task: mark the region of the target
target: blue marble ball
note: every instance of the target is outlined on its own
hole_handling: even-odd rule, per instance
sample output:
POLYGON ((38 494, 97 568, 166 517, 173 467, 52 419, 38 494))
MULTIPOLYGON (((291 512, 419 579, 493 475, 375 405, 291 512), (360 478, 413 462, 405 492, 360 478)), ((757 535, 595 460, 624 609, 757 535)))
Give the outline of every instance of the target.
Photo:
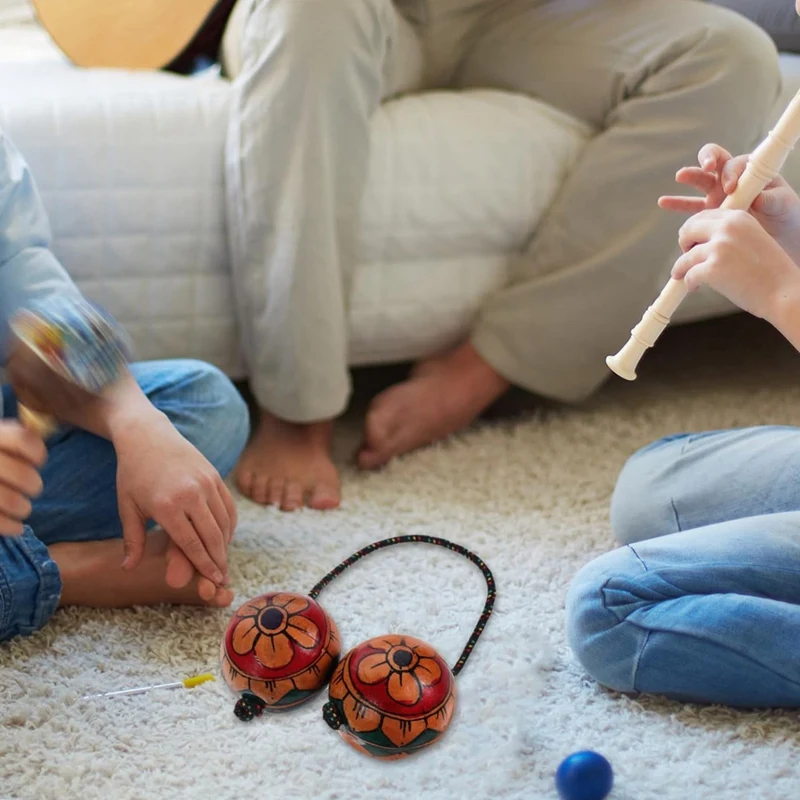
POLYGON ((581 751, 569 755, 560 765, 556 773, 555 779, 556 787, 562 800, 604 800, 611 791, 613 783, 613 770, 608 760, 598 753, 591 751, 581 751))

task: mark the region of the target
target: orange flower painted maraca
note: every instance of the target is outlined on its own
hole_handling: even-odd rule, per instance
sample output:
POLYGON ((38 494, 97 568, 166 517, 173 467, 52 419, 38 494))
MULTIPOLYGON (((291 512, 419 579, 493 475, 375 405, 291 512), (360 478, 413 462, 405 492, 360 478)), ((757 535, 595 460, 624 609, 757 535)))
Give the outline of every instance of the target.
POLYGON ((411 636, 390 635, 372 639, 351 650, 335 669, 329 688, 329 701, 323 709, 324 720, 350 744, 364 754, 387 760, 396 760, 405 757, 434 742, 445 732, 452 718, 456 702, 455 679, 449 667, 431 646, 411 636))
POLYGON ((341 649, 338 630, 329 615, 310 597, 282 592, 262 595, 247 602, 236 611, 229 624, 221 646, 222 673, 228 685, 244 699, 237 706, 237 717, 248 719, 264 710, 281 711, 301 703, 318 691, 326 684, 337 662, 341 649))

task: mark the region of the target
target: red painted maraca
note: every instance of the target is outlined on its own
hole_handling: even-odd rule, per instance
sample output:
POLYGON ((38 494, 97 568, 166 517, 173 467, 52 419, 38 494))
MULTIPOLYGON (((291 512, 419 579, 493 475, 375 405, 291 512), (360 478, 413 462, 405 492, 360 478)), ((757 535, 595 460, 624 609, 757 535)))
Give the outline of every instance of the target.
POLYGON ((237 610, 227 628, 221 648, 223 674, 231 688, 240 695, 234 712, 245 722, 267 710, 283 710, 303 702, 330 681, 328 702, 323 706, 323 719, 353 747, 374 758, 401 759, 435 742, 445 732, 453 716, 456 700, 455 677, 465 665, 492 612, 496 593, 493 574, 478 556, 447 540, 426 536, 403 536, 377 542, 354 554, 323 578, 307 596, 285 593, 270 593, 254 599, 237 610), (316 601, 321 590, 359 559, 381 548, 402 543, 430 543, 464 555, 481 569, 489 587, 483 613, 459 659, 452 671, 432 646, 408 635, 390 635, 373 638, 352 649, 337 664, 340 648, 336 626, 316 601))
POLYGON ((348 743, 365 754, 389 760, 402 758, 436 741, 448 728, 455 708, 456 698, 454 674, 438 653, 427 643, 409 636, 391 635, 372 639, 359 645, 348 653, 337 667, 329 685, 329 702, 323 707, 323 716, 328 725, 337 730, 348 743))
POLYGON ((236 707, 236 716, 246 721, 265 710, 280 711, 296 706, 312 696, 326 684, 335 666, 341 650, 338 630, 330 617, 312 598, 290 593, 268 593, 252 599, 237 610, 231 619, 221 645, 221 660, 223 676, 231 688, 242 696, 236 707))

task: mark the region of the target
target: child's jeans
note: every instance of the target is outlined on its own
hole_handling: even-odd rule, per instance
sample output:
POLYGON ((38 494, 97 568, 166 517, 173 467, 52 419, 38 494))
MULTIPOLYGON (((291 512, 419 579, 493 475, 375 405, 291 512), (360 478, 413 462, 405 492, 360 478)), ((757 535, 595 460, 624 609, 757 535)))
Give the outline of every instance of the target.
POLYGON ((743 707, 800 707, 800 428, 763 427, 671 437, 654 443, 634 455, 622 471, 612 502, 611 515, 615 535, 624 546, 589 563, 576 575, 567 599, 568 640, 584 668, 601 684, 624 693, 652 693, 686 701, 718 703, 743 707))
MULTIPOLYGON (((78 429, 66 429, 48 440, 49 458, 42 471, 44 491, 35 501, 23 535, 19 537, 0 536, 0 642, 20 634, 29 634, 43 626, 57 608, 61 592, 61 581, 57 565, 49 558, 47 546, 59 542, 97 540, 121 537, 122 533, 117 505, 115 452, 110 442, 78 429)), ((234 466, 246 442, 249 426, 246 405, 229 380, 216 369, 202 362, 183 360, 133 364, 131 370, 142 389, 156 407, 166 414, 183 436, 196 446, 223 476, 234 466)), ((10 388, 3 387, 4 417, 15 417, 17 405, 10 388)))

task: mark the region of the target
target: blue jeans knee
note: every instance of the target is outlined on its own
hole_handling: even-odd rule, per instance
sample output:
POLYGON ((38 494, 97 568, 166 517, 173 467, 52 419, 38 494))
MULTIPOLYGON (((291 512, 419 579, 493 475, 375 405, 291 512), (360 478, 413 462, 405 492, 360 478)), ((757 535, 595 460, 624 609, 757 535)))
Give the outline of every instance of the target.
POLYGON ((678 460, 690 435, 683 434, 662 438, 637 451, 627 461, 620 473, 611 499, 610 512, 611 526, 619 544, 627 544, 676 532, 679 527, 672 501, 674 482, 670 477, 670 472, 678 460))
POLYGON ((626 610, 632 610, 641 604, 642 599, 618 587, 635 581, 646 571, 631 547, 622 547, 605 554, 588 563, 577 573, 570 586, 566 603, 566 627, 568 642, 577 660, 590 676, 604 686, 613 690, 626 693, 634 693, 638 656, 646 641, 646 632, 626 621, 626 610), (614 595, 609 603, 609 594, 614 595))
POLYGON ((23 535, 16 537, 0 537, 0 643, 20 635, 29 635, 42 628, 55 611, 59 603, 62 586, 58 568, 50 558, 45 545, 36 538, 29 527, 25 526, 23 535))
MULTIPOLYGON (((223 477, 227 476, 236 464, 247 442, 250 432, 249 413, 246 403, 230 379, 216 367, 198 360, 173 360, 157 364, 156 370, 164 369, 170 375, 161 388, 157 389, 150 395, 153 403, 168 416, 179 431, 210 461, 223 477)), ((152 381, 153 364, 141 366, 148 374, 141 383, 152 381)), ((136 375, 138 366, 134 364, 131 371, 136 375)))

